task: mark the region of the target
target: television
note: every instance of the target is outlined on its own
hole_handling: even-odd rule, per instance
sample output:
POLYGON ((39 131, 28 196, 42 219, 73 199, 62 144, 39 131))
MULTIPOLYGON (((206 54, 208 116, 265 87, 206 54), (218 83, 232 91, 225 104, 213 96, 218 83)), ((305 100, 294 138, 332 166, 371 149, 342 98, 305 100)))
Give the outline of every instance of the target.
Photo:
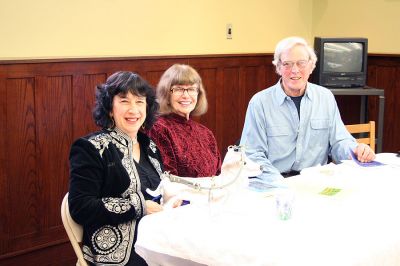
POLYGON ((328 87, 345 88, 364 87, 366 84, 367 70, 368 38, 337 38, 315 37, 314 44, 314 48, 318 58, 315 69, 313 73, 313 82, 322 86, 328 87))

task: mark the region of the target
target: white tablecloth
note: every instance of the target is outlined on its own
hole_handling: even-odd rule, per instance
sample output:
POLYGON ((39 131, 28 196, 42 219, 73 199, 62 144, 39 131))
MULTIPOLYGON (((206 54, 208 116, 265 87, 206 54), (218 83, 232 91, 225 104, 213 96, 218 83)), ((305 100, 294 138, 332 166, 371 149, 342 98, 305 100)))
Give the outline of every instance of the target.
POLYGON ((285 183, 295 195, 292 218, 284 221, 277 218, 274 194, 277 190, 267 193, 252 192, 248 190, 243 190, 222 203, 207 205, 197 205, 193 204, 147 216, 140 221, 136 250, 151 265, 188 265, 192 264, 219 265, 361 265, 400 265, 400 159, 393 154, 379 154, 377 160, 388 163, 388 165, 371 168, 363 168, 350 161, 337 165, 330 165, 305 169, 301 175, 285 179, 285 183), (341 190, 337 194, 330 196, 319 194, 326 188, 336 188, 341 190))

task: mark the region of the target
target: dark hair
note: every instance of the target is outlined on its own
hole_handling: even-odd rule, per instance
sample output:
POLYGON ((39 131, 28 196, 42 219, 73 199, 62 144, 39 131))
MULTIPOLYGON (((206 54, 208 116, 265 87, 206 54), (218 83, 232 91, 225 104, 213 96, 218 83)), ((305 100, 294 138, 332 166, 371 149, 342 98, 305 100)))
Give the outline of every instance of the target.
POLYGON ((120 71, 113 74, 107 79, 105 83, 96 86, 96 96, 95 107, 93 111, 93 117, 96 124, 97 125, 103 128, 108 128, 114 126, 114 122, 110 115, 113 107, 112 103, 115 96, 120 94, 125 95, 129 92, 135 95, 146 97, 146 101, 147 105, 146 110, 146 118, 143 125, 148 130, 154 123, 157 117, 159 106, 158 102, 156 101, 155 90, 142 78, 137 73, 125 71, 120 71))

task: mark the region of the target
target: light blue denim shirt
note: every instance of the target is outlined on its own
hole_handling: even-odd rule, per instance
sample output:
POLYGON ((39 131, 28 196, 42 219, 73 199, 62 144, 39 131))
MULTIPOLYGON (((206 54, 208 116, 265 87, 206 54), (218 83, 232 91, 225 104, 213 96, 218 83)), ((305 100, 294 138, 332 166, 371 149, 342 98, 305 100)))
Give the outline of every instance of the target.
POLYGON ((245 146, 247 156, 254 161, 262 165, 263 171, 259 178, 270 183, 274 182, 282 178, 281 173, 293 170, 299 171, 305 168, 327 163, 329 154, 335 162, 349 158, 349 148, 353 149, 357 146, 357 142, 346 129, 342 121, 334 96, 328 89, 308 82, 300 107, 300 120, 294 103, 290 97, 285 94, 279 81, 276 85, 259 92, 253 96, 249 103, 246 115, 244 127, 241 138, 241 145, 245 146))

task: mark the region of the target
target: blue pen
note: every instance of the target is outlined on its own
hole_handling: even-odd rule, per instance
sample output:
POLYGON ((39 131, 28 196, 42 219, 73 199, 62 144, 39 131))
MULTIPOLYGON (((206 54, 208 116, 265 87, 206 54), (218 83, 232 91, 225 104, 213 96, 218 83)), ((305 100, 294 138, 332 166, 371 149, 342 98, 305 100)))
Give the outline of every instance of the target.
POLYGON ((191 203, 190 202, 189 200, 188 200, 182 200, 181 206, 183 206, 191 203))

